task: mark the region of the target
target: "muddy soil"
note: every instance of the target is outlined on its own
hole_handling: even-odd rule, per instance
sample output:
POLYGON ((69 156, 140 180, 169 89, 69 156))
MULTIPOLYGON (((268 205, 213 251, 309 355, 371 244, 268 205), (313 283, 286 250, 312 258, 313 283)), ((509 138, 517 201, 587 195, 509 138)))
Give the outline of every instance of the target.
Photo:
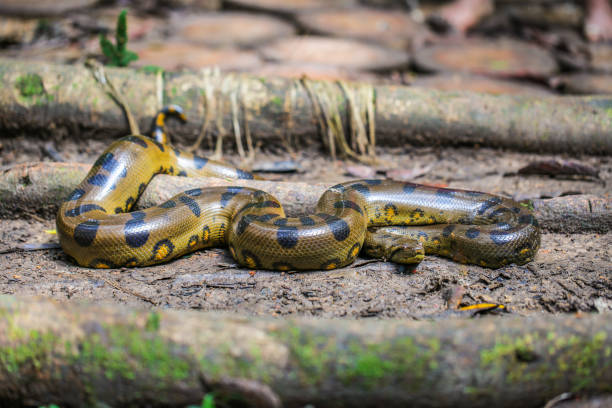
MULTIPOLYGON (((359 318, 364 317, 428 319, 471 315, 453 311, 457 302, 462 306, 484 302, 504 304, 507 312, 519 314, 606 311, 612 310, 612 232, 601 234, 543 234, 541 248, 534 262, 521 266, 512 265, 495 270, 469 265, 462 265, 430 255, 415 271, 391 263, 359 258, 352 266, 328 272, 286 273, 247 270, 236 265, 225 249, 213 249, 198 252, 161 266, 99 270, 77 267, 68 262, 59 248, 31 251, 13 251, 16 246, 26 243, 56 242, 54 221, 32 216, 28 219, 0 219, 0 294, 41 295, 64 300, 87 300, 189 309, 234 311, 241 314, 288 315, 359 318)), ((585 193, 608 197, 612 180, 612 161, 607 157, 566 157, 526 154, 475 148, 409 148, 379 150, 378 170, 399 169, 411 170, 431 167, 425 174, 415 176, 415 182, 481 190, 522 199, 585 193), (598 169, 600 178, 553 178, 545 176, 518 176, 516 170, 533 161, 552 158, 575 160, 598 169)), ((281 175, 272 173, 266 177, 282 180, 333 182, 356 178, 346 174, 347 162, 333 161, 315 147, 301 149, 297 155, 279 151, 259 151, 254 164, 279 160, 294 160, 300 167, 299 173, 281 175)), ((0 165, 30 161, 49 160, 48 141, 17 139, 3 139, 0 165)), ((107 144, 107 140, 76 144, 69 140, 51 142, 66 161, 92 162, 107 144)), ((238 157, 227 155, 226 160, 240 165, 238 157)))

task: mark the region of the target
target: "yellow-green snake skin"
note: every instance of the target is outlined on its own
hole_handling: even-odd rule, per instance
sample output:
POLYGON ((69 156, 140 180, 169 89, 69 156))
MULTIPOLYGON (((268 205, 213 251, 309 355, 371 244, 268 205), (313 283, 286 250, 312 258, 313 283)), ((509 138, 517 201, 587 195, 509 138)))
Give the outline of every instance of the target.
MULTIPOLYGON (((86 177, 61 206, 57 216, 57 230, 64 252, 79 265, 98 268, 153 265, 204 248, 227 246, 236 261, 248 268, 278 270, 305 270, 332 269, 350 264, 360 252, 399 263, 419 263, 426 253, 449 257, 461 263, 470 263, 494 268, 511 263, 523 264, 533 259, 540 243, 540 233, 537 221, 529 209, 512 200, 485 193, 382 180, 357 180, 333 186, 320 197, 315 214, 293 218, 286 218, 282 205, 271 195, 263 191, 241 187, 194 189, 179 194, 161 205, 140 211, 131 211, 134 204, 155 174, 168 174, 178 176, 221 176, 225 178, 254 178, 251 174, 223 164, 182 152, 148 137, 133 135, 117 140, 99 157, 86 177)), ((165 134, 156 134, 157 140, 165 141, 165 134)), ((160 116, 173 112, 167 108, 160 116)), ((157 122, 163 126, 164 115, 157 122)))

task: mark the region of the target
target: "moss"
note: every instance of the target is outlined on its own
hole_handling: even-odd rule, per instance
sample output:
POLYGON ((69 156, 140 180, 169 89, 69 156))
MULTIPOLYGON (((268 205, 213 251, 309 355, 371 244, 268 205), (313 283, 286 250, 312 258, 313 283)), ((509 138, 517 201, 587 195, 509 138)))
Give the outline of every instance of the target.
POLYGON ((6 346, 0 347, 0 360, 2 367, 10 373, 16 373, 25 365, 33 365, 37 370, 47 363, 49 357, 57 341, 56 337, 50 333, 41 333, 35 330, 30 330, 27 334, 15 327, 9 329, 8 336, 15 344, 11 346, 6 346))
POLYGON ((42 78, 37 74, 33 74, 29 73, 18 77, 15 82, 15 86, 23 97, 27 98, 40 95, 44 95, 45 91, 42 78))
POLYGON ((407 387, 414 389, 422 386, 429 370, 437 368, 437 356, 441 346, 438 339, 416 340, 411 337, 402 337, 376 343, 364 343, 360 339, 350 338, 340 341, 332 336, 307 331, 293 327, 279 336, 286 341, 291 353, 293 363, 299 367, 297 379, 307 385, 314 385, 322 382, 324 378, 329 379, 330 373, 334 373, 339 381, 345 384, 372 389, 389 384, 399 378, 406 382, 407 387))
MULTIPOLYGON (((0 347, 0 361, 3 368, 12 373, 16 373, 32 365, 38 369, 51 362, 54 355, 62 354, 70 364, 80 366, 84 373, 94 376, 101 373, 108 379, 134 379, 139 372, 145 372, 160 382, 186 379, 191 373, 190 363, 181 357, 182 351, 178 346, 167 342, 147 330, 129 326, 113 326, 92 334, 78 344, 68 341, 63 341, 52 331, 43 332, 32 330, 25 332, 9 320, 7 336, 11 344, 0 347)), ((149 318, 149 322, 156 322, 153 313, 149 318)), ((149 328, 154 329, 156 323, 149 323, 149 328)))
POLYGON ((145 324, 145 329, 148 331, 155 332, 159 330, 161 317, 159 313, 157 312, 151 312, 149 315, 145 324))
POLYGON ((606 333, 602 331, 595 334, 589 339, 584 339, 575 335, 561 336, 551 330, 545 334, 545 338, 540 339, 537 333, 515 338, 504 336, 499 337, 491 348, 480 351, 481 369, 489 372, 489 376, 502 376, 509 385, 524 384, 532 382, 553 384, 558 381, 566 381, 567 377, 566 373, 571 370, 572 391, 597 388, 598 380, 611 363, 604 363, 606 333), (530 364, 538 359, 538 350, 547 354, 547 359, 552 365, 539 364, 534 366, 530 364))

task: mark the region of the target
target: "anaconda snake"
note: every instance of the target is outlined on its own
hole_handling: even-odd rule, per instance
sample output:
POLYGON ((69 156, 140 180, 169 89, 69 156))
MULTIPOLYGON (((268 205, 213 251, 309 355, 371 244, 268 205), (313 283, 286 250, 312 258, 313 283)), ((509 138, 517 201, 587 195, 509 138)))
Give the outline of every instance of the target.
POLYGON ((193 189, 179 194, 160 205, 140 211, 130 211, 155 174, 168 174, 178 176, 221 176, 225 178, 254 178, 250 173, 172 148, 167 142, 163 127, 165 116, 179 109, 170 107, 160 112, 154 134, 155 139, 137 135, 127 136, 115 142, 99 157, 86 177, 61 206, 57 216, 57 230, 64 252, 79 265, 100 268, 157 264, 203 248, 227 246, 236 261, 250 268, 278 270, 332 269, 350 264, 360 252, 400 263, 419 263, 425 253, 442 255, 463 263, 471 263, 494 268, 510 263, 522 264, 533 260, 540 243, 540 233, 537 221, 529 209, 512 200, 484 193, 383 180, 363 180, 347 182, 331 187, 320 197, 315 214, 288 219, 279 201, 264 191, 240 187, 193 189))

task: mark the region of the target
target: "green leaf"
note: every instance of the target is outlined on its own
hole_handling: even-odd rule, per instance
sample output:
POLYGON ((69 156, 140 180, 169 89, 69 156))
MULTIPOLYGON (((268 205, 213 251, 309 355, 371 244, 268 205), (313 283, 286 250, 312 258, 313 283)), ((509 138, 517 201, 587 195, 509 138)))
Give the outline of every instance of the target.
POLYGON ((116 41, 117 51, 121 54, 126 50, 127 40, 128 42, 127 33, 127 10, 123 9, 120 13, 117 20, 116 33, 116 41))
POLYGON ((135 61, 139 58, 137 54, 131 51, 127 50, 126 49, 122 55, 121 54, 120 60, 118 64, 118 66, 124 67, 128 66, 130 62, 135 61))
POLYGON ((101 49, 103 53, 112 65, 117 65, 117 52, 114 45, 108 40, 104 34, 100 34, 99 39, 101 49))
POLYGON ((204 396, 201 407, 204 408, 215 408, 214 399, 214 395, 210 393, 209 393, 204 396))

